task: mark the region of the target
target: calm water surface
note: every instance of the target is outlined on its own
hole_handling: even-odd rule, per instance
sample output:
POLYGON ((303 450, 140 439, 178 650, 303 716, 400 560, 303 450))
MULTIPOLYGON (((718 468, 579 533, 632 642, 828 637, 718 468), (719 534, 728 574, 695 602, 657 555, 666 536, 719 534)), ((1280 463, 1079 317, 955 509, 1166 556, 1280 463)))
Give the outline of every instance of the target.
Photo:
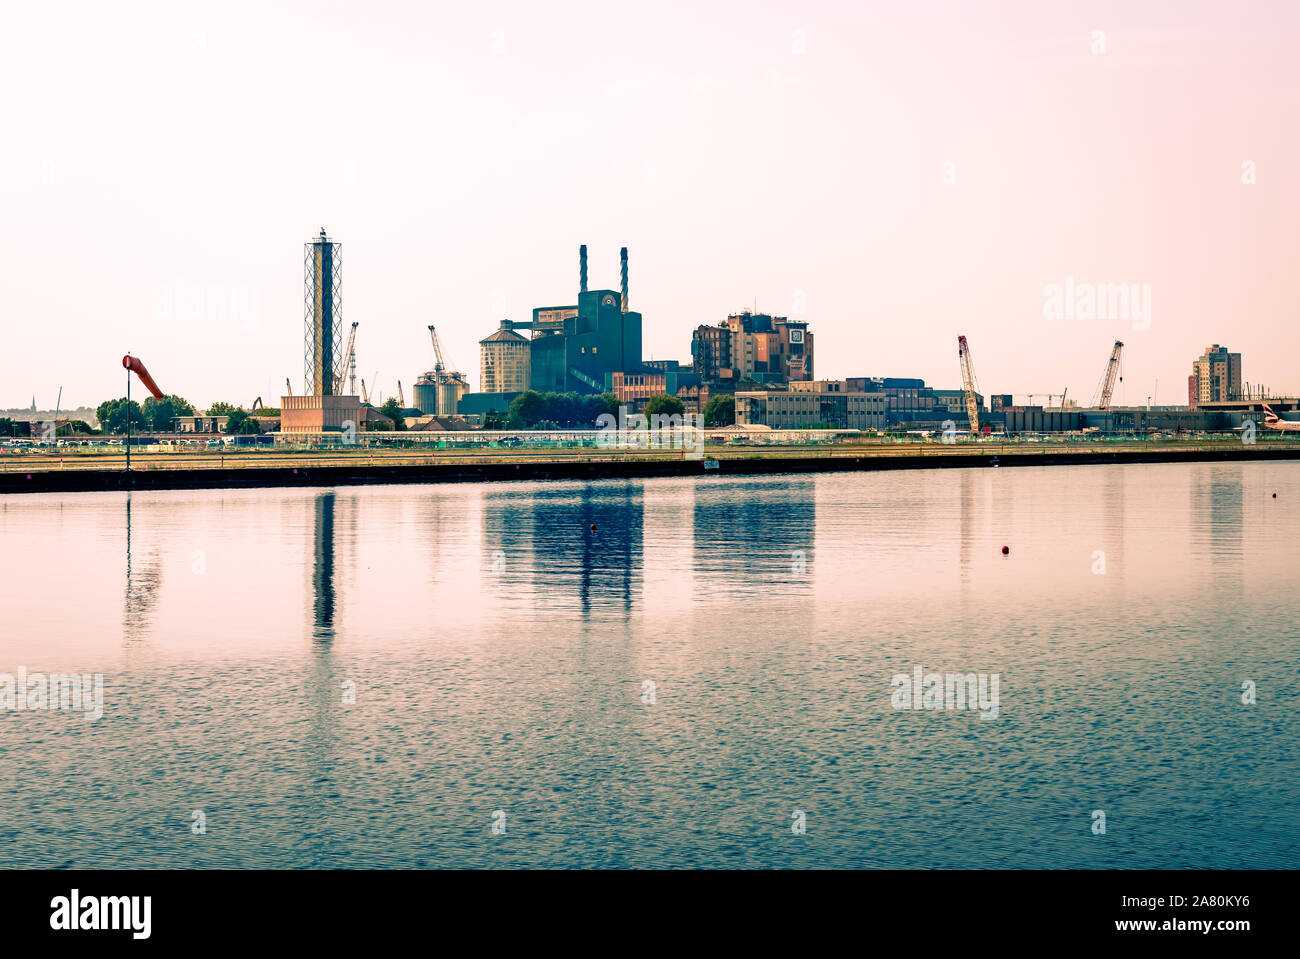
POLYGON ((0 711, 0 866, 486 867, 1294 867, 1300 852, 1298 552, 1300 463, 1026 468, 624 481, 0 497, 0 671, 103 672, 106 715, 93 723, 72 712, 0 711), (1000 713, 893 710, 890 677, 917 667, 1000 674, 1000 713), (1105 810, 1107 834, 1092 835, 1092 811, 1105 810), (1243 680, 1257 683, 1257 704, 1242 705, 1243 680), (793 811, 806 813, 806 835, 791 833, 793 811), (494 811, 505 812, 506 834, 492 834, 494 811), (206 816, 206 834, 190 829, 196 809, 206 816))

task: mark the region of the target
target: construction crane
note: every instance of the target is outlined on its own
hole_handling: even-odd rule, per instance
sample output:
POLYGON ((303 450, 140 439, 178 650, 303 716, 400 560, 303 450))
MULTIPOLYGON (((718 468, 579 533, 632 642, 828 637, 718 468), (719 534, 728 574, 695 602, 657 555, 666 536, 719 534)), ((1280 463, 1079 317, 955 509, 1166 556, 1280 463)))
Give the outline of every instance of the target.
POLYGON ((444 362, 439 340, 434 325, 429 325, 428 329, 430 333, 435 356, 435 364, 434 371, 438 380, 441 381, 442 375, 446 368, 444 362))
POLYGON ((289 378, 286 377, 285 381, 286 391, 286 396, 294 396, 293 392, 289 378))
POLYGON ((1094 406, 1101 411, 1109 409, 1116 381, 1122 382, 1122 365, 1121 360, 1124 343, 1117 340, 1114 345, 1095 397, 1094 406))
POLYGON ((404 396, 404 392, 399 379, 397 383, 399 407, 405 410, 406 406, 404 396))
POLYGON ((964 335, 958 335, 959 356, 967 411, 970 427, 970 433, 972 437, 979 434, 979 404, 977 398, 977 392, 978 388, 973 369, 968 342, 964 335))
POLYGON ((334 393, 340 394, 347 371, 350 366, 354 368, 354 352, 356 331, 359 324, 356 322, 352 322, 346 346, 343 352, 343 361, 338 372, 335 377, 334 386, 334 393))
POLYGON ((368 405, 370 404, 368 393, 365 383, 364 378, 361 378, 360 385, 361 392, 360 394, 363 404, 368 405))

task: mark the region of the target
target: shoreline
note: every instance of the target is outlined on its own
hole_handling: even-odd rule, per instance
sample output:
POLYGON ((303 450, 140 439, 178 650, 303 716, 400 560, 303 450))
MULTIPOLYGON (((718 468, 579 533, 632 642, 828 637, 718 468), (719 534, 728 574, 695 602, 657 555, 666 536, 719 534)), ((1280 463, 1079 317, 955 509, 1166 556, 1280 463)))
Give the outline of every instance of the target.
POLYGON ((713 476, 921 469, 1190 462, 1275 461, 1300 460, 1300 445, 1242 445, 1216 447, 1138 448, 1109 446, 1093 449, 1007 450, 1003 447, 931 452, 935 447, 900 452, 878 448, 801 452, 791 449, 768 452, 726 450, 705 454, 703 459, 684 459, 679 452, 672 457, 602 456, 505 456, 482 462, 373 463, 302 465, 253 465, 185 467, 166 466, 131 470, 86 468, 0 471, 0 495, 26 493, 303 487, 555 480, 593 480, 674 476, 713 476))

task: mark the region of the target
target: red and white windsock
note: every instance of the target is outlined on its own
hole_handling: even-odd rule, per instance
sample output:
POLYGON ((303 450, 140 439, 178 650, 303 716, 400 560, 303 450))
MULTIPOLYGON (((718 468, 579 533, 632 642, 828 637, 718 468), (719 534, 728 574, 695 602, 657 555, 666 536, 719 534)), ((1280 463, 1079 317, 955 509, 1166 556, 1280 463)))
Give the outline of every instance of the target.
POLYGON ((137 358, 128 354, 123 357, 122 364, 127 370, 135 372, 141 382, 153 395, 157 400, 162 400, 164 395, 155 382, 142 362, 137 358))

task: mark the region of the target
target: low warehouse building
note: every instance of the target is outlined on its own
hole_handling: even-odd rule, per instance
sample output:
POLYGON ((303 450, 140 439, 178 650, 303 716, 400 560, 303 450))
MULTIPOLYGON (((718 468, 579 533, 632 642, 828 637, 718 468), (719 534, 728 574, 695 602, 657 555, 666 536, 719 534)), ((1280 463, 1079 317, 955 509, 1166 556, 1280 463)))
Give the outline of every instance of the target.
POLYGON ((736 393, 736 424, 742 426, 766 426, 773 429, 807 429, 823 427, 836 429, 879 430, 885 429, 887 400, 883 394, 847 392, 829 388, 820 390, 789 390, 749 391, 736 393))

